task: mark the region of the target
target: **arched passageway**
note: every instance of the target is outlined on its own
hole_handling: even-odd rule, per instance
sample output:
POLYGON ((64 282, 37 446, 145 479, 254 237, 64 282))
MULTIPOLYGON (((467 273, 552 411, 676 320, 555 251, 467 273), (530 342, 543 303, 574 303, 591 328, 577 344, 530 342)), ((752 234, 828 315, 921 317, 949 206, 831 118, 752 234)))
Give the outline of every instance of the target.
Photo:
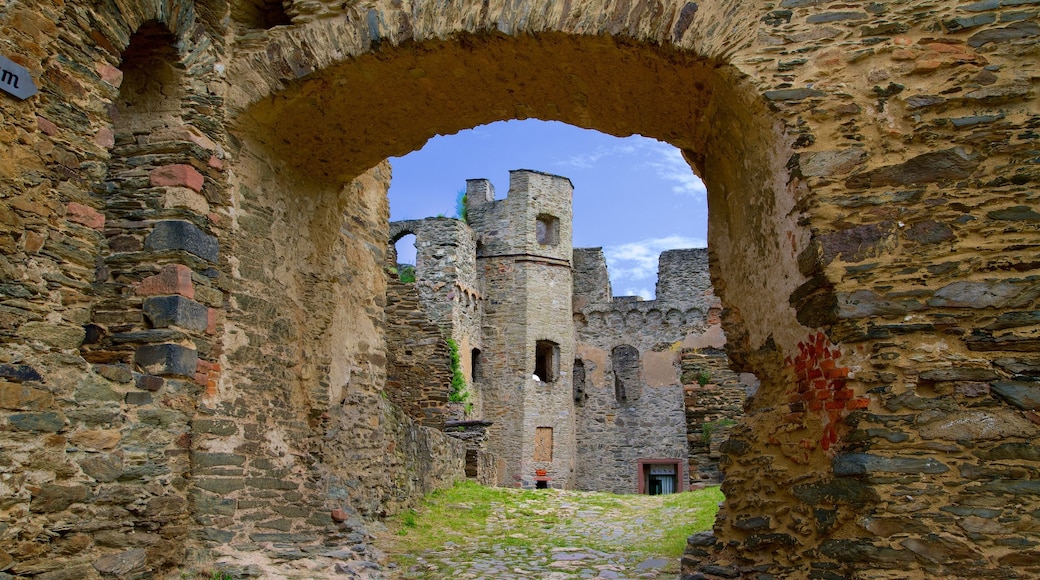
MULTIPOLYGON (((37 573, 36 555, 53 553, 99 573, 166 567, 161 544, 97 545, 53 526, 53 514, 85 513, 96 524, 119 530, 120 510, 129 505, 165 526, 191 511, 190 529, 169 525, 173 543, 231 557, 246 543, 313 543, 358 515, 375 516, 398 508, 433 482, 405 476, 408 471, 445 472, 415 461, 441 443, 412 433, 379 394, 386 375, 381 330, 385 282, 387 157, 415 149, 431 136, 497 120, 536 117, 622 135, 640 133, 679 146, 709 187, 711 264, 733 361, 763 379, 748 416, 725 447, 727 501, 712 536, 695 540, 686 568, 732 576, 822 577, 1027 576, 1036 572, 1036 356, 1035 203, 1036 16, 988 3, 978 18, 947 2, 922 15, 915 6, 875 5, 837 8, 818 2, 679 4, 552 3, 394 7, 300 1, 268 16, 269 2, 141 2, 117 10, 71 0, 62 10, 16 4, 0 15, 40 23, 21 39, 18 57, 47 81, 37 101, 3 103, 3 113, 31 130, 10 141, 16 201, 6 202, 5 270, 18 280, 3 371, 11 384, 3 409, 16 446, 11 509, 28 523, 2 542, 16 553, 16 573, 37 573), (88 364, 79 349, 85 337, 80 289, 93 283, 89 264, 105 256, 104 199, 92 196, 111 162, 107 110, 120 80, 113 71, 131 35, 150 19, 169 24, 187 71, 178 115, 198 130, 180 138, 179 158, 202 178, 182 169, 161 193, 187 200, 172 208, 144 204, 138 226, 185 247, 147 247, 120 264, 172 265, 174 289, 207 287, 222 316, 211 340, 188 334, 147 334, 219 366, 156 367, 166 381, 131 422, 114 426, 98 407, 119 413, 145 399, 123 373, 88 364), (144 426, 191 425, 165 452, 132 456, 144 426), (158 223, 193 223, 220 244, 212 265, 196 259, 207 243, 190 228, 158 223), (212 35, 226 15, 233 24, 232 41, 212 35), (52 48, 76 64, 39 64, 52 48), (187 454, 191 477, 166 476, 187 454), (110 463, 82 462, 115 448, 110 463), (105 481, 125 456, 134 466, 105 481), (80 38, 82 54, 63 46, 80 38), (181 396, 205 385, 197 400, 181 396)), ((139 309, 141 267, 117 298, 139 309)), ((127 368, 140 375, 146 361, 134 359, 127 368)))

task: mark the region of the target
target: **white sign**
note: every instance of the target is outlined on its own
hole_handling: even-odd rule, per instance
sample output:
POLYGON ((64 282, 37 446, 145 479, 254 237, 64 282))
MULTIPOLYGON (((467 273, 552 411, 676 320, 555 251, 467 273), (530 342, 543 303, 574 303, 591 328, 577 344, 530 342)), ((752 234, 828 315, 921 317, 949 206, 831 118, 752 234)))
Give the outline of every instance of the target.
POLYGON ((675 464, 660 464, 656 465, 650 465, 650 475, 674 475, 676 471, 675 464))
POLYGON ((22 100, 24 100, 36 94, 37 88, 34 83, 28 70, 21 66, 0 55, 0 89, 22 100))

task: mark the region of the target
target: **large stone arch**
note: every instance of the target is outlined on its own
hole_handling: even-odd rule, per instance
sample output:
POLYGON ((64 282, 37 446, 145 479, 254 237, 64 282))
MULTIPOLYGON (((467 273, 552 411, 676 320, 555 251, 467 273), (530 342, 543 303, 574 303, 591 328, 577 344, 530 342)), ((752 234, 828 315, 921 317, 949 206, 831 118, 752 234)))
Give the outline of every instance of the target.
MULTIPOLYGON (((180 521, 188 504, 193 519, 169 538, 178 548, 190 540, 205 560, 231 541, 306 541, 350 508, 372 516, 394 509, 425 485, 394 474, 435 440, 392 448, 404 428, 380 399, 382 256, 386 235, 387 156, 412 151, 432 136, 503 118, 550 118, 619 135, 639 132, 680 146, 709 186, 711 265, 734 363, 763 379, 725 451, 726 503, 712 536, 694 540, 685 566, 708 574, 846 578, 1025 576, 1037 574, 1037 331, 1035 130, 1038 18, 1015 2, 960 5, 837 5, 810 1, 690 3, 569 2, 428 4, 288 2, 283 16, 215 34, 236 10, 217 0, 206 2, 121 2, 110 8, 72 0, 63 7, 9 2, 0 17, 14 31, 7 55, 27 67, 44 87, 40 99, 0 101, 5 130, 3 270, 12 283, 4 307, 5 437, 15 448, 7 509, 22 525, 0 538, 22 575, 70 566, 86 575, 163 567, 164 544, 92 544, 53 521, 68 517, 120 526, 120 501, 136 502, 123 480, 104 482, 113 465, 76 462, 108 452, 109 428, 90 427, 98 415, 80 400, 132 392, 82 359, 84 288, 96 282, 91 264, 106 252, 88 191, 104 179, 108 157, 104 103, 114 92, 106 76, 135 29, 151 19, 169 24, 177 39, 199 41, 192 81, 217 166, 212 182, 223 194, 209 226, 219 242, 224 323, 213 342, 221 365, 218 389, 192 424, 191 436, 211 442, 203 451, 187 440, 139 465, 164 471, 194 448, 192 481, 171 488, 139 487, 159 500, 133 505, 157 521, 180 521), (274 496, 283 512, 264 512, 274 496)), ((162 426, 174 410, 167 406, 126 427, 162 426)))

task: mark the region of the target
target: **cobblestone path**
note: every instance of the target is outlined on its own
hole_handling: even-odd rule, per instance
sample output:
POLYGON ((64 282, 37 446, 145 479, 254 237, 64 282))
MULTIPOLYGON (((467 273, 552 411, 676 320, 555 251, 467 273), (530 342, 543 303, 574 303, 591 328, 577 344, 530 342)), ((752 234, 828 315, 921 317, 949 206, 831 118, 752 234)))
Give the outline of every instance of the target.
POLYGON ((663 506, 662 496, 624 496, 620 498, 580 492, 553 491, 538 499, 508 506, 502 503, 492 503, 483 536, 445 544, 442 549, 398 556, 386 572, 390 578, 416 580, 420 579, 489 580, 600 578, 622 579, 675 578, 678 573, 678 557, 656 554, 661 520, 691 522, 698 508, 669 508, 663 506))

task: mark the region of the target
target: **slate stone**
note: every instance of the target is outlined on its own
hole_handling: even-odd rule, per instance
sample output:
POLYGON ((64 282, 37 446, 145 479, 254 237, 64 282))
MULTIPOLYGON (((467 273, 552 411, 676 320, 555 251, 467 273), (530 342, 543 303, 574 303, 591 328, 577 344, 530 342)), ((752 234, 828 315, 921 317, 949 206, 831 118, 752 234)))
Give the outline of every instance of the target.
POLYGON ((177 344, 157 344, 140 346, 134 352, 134 360, 146 373, 161 376, 175 376, 194 377, 197 367, 198 358, 197 351, 177 344))
POLYGON ((52 408, 54 401, 53 397, 49 392, 19 383, 0 382, 0 409, 28 411, 40 411, 52 408))
POLYGON ((170 296, 154 296, 146 298, 142 305, 142 309, 154 328, 165 328, 171 326, 178 326, 189 330, 204 331, 208 328, 208 307, 195 301, 175 294, 170 296))
POLYGON ((1035 411, 1040 410, 1040 382, 1012 381, 995 381, 990 384, 993 392, 1011 404, 1021 409, 1026 410, 1035 411))
POLYGON ((125 395, 124 402, 129 405, 138 406, 151 404, 153 400, 151 393, 147 392, 130 392, 125 395))
POLYGON ((838 175, 849 172, 856 166, 860 164, 867 158, 868 154, 864 148, 854 147, 845 149, 822 151, 810 153, 800 157, 799 168, 802 175, 808 177, 818 177, 838 175))
POLYGON ((36 512, 51 513, 63 511, 73 504, 86 502, 90 496, 90 489, 85 485, 64 486, 53 484, 43 484, 31 499, 30 510, 36 512))
POLYGON ((984 30, 972 36, 967 40, 967 44, 972 47, 976 48, 992 42, 997 42, 997 43, 1031 37, 1040 36, 1040 26, 1034 22, 1028 21, 1026 22, 1017 22, 1003 28, 990 29, 984 30))
POLYGON ((238 428, 234 421, 223 419, 195 419, 192 423, 192 429, 195 433, 204 434, 223 435, 221 436, 233 435, 238 432, 238 428))
POLYGON ((959 281, 947 285, 936 291, 933 298, 927 301, 928 305, 936 307, 961 308, 1001 308, 1016 307, 1029 302, 1033 298, 1040 293, 1040 285, 1005 281, 959 281))
POLYGON ((753 516, 755 517, 743 518, 739 518, 734 522, 734 526, 738 529, 752 531, 750 530, 768 529, 770 524, 770 518, 767 516, 753 516))
POLYGON ((852 176, 845 182, 845 186, 850 189, 887 186, 904 186, 927 183, 946 182, 965 178, 971 175, 980 163, 981 157, 978 153, 969 153, 958 147, 939 151, 926 153, 899 164, 886 166, 852 176))
POLYGON ((793 494, 800 500, 810 505, 816 505, 822 503, 843 503, 861 507, 865 504, 877 503, 881 499, 876 491, 869 485, 858 479, 844 478, 840 477, 817 482, 795 485, 792 489, 793 494))
POLYGON ((747 549, 755 550, 773 546, 793 546, 798 544, 798 540, 786 533, 762 533, 760 534, 752 534, 745 540, 744 544, 747 549))
POLYGON ((865 540, 824 540, 820 546, 820 552, 831 559, 843 562, 870 562, 890 564, 906 564, 915 560, 913 553, 876 546, 865 540))
POLYGON ((965 543, 961 541, 948 536, 935 534, 929 534, 923 538, 910 538, 902 541, 901 545, 928 560, 938 563, 967 559, 976 559, 981 558, 982 554, 965 543))
POLYGON ((917 95, 906 98, 906 104, 909 110, 923 108, 940 104, 946 102, 947 99, 943 97, 935 95, 917 95))
POLYGON ((790 23, 793 12, 790 10, 775 10, 768 13, 762 18, 762 22, 770 26, 779 26, 783 24, 790 23))
POLYGON ((927 245, 934 244, 949 240, 954 238, 954 234, 952 229, 949 225, 931 220, 925 220, 911 225, 906 229, 904 234, 908 240, 927 245))
POLYGON ((976 126, 982 124, 988 124, 1002 119, 1005 117, 1003 113, 995 115, 979 115, 957 118, 950 119, 951 124, 958 129, 976 126))
POLYGON ((58 349, 74 349, 79 347, 84 341, 87 332, 81 327, 76 327, 39 321, 31 321, 22 325, 17 332, 19 336, 28 340, 38 341, 58 349))
POLYGON ((973 453, 978 457, 987 460, 1021 460, 1037 462, 1040 461, 1040 446, 1027 443, 1007 442, 989 450, 977 450, 973 453))
POLYGON ((863 12, 849 11, 837 11, 833 12, 824 12, 810 15, 805 21, 812 24, 851 20, 859 20, 868 18, 867 14, 863 12))
POLYGON ((1036 212, 1033 207, 1023 205, 1021 206, 1016 206, 1000 210, 988 211, 987 216, 993 219, 1008 221, 1022 221, 1035 222, 1040 221, 1040 213, 1036 212))
POLYGON ((94 568, 100 573, 118 576, 122 576, 140 568, 143 568, 147 560, 147 551, 143 548, 135 548, 124 552, 103 556, 93 563, 94 568))
POLYGON ((120 364, 98 364, 94 366, 94 370, 103 377, 112 381, 123 384, 130 383, 133 379, 133 374, 128 365, 120 364))
POLYGON ((1014 311, 1000 313, 996 320, 984 327, 989 330, 1000 330, 1035 325, 1040 324, 1040 311, 1014 311))
POLYGON ((940 382, 941 381, 990 381, 1000 377, 995 371, 985 368, 963 367, 949 367, 924 371, 919 374, 919 378, 924 381, 940 382))
POLYGON ((145 240, 145 248, 152 251, 173 250, 184 250, 198 257, 211 262, 217 262, 219 255, 219 244, 216 238, 207 234, 190 222, 178 220, 169 220, 156 223, 155 227, 145 240))
POLYGON ((117 454, 93 454, 77 462, 86 474, 99 482, 109 482, 116 481, 122 475, 123 467, 123 460, 121 456, 117 454))
POLYGON ((960 10, 971 12, 979 12, 993 10, 999 8, 1001 3, 1000 0, 981 0, 981 1, 957 7, 960 10))
POLYGON ((7 418, 11 426, 18 430, 25 431, 52 432, 57 432, 63 429, 65 425, 65 419, 60 413, 54 412, 32 412, 28 413, 24 413, 12 414, 7 418))
POLYGON ((319 536, 301 533, 254 533, 249 536, 252 541, 257 542, 292 543, 308 543, 320 540, 319 536))
POLYGON ((949 471, 949 467, 931 458, 885 457, 864 453, 854 453, 835 456, 831 464, 835 475, 842 476, 868 475, 876 473, 934 474, 943 473, 949 471))
POLYGON ((15 382, 21 382, 34 381, 43 382, 43 378, 36 369, 29 365, 25 364, 18 364, 14 365, 6 364, 0 364, 0 378, 15 382))
POLYGON ((948 31, 953 32, 964 30, 992 23, 996 21, 996 15, 992 13, 986 14, 978 14, 973 16, 963 17, 958 17, 948 20, 943 23, 948 31))
POLYGON ((198 478, 195 483, 198 488, 203 490, 212 492, 221 495, 225 495, 238 490, 245 488, 245 483, 243 479, 239 478, 198 478))
POLYGON ((135 386, 139 389, 146 391, 155 392, 161 389, 165 383, 165 380, 161 377, 150 375, 145 375, 137 374, 135 381, 135 386))
POLYGON ((800 101, 810 97, 819 97, 827 95, 823 91, 809 88, 794 88, 790 89, 783 89, 767 91, 763 94, 769 101, 800 101))
POLYGON ((951 505, 938 508, 942 511, 954 514, 963 517, 977 517, 989 519, 998 517, 1002 512, 1001 510, 989 508, 951 505))
POLYGON ((824 234, 816 237, 822 248, 821 261, 825 264, 829 264, 839 256, 846 262, 855 263, 879 255, 885 247, 890 246, 895 226, 893 222, 887 221, 875 224, 866 224, 824 234))
POLYGON ((226 466, 227 465, 242 466, 245 462, 245 456, 236 454, 226 453, 193 452, 191 458, 193 465, 201 467, 226 466))

